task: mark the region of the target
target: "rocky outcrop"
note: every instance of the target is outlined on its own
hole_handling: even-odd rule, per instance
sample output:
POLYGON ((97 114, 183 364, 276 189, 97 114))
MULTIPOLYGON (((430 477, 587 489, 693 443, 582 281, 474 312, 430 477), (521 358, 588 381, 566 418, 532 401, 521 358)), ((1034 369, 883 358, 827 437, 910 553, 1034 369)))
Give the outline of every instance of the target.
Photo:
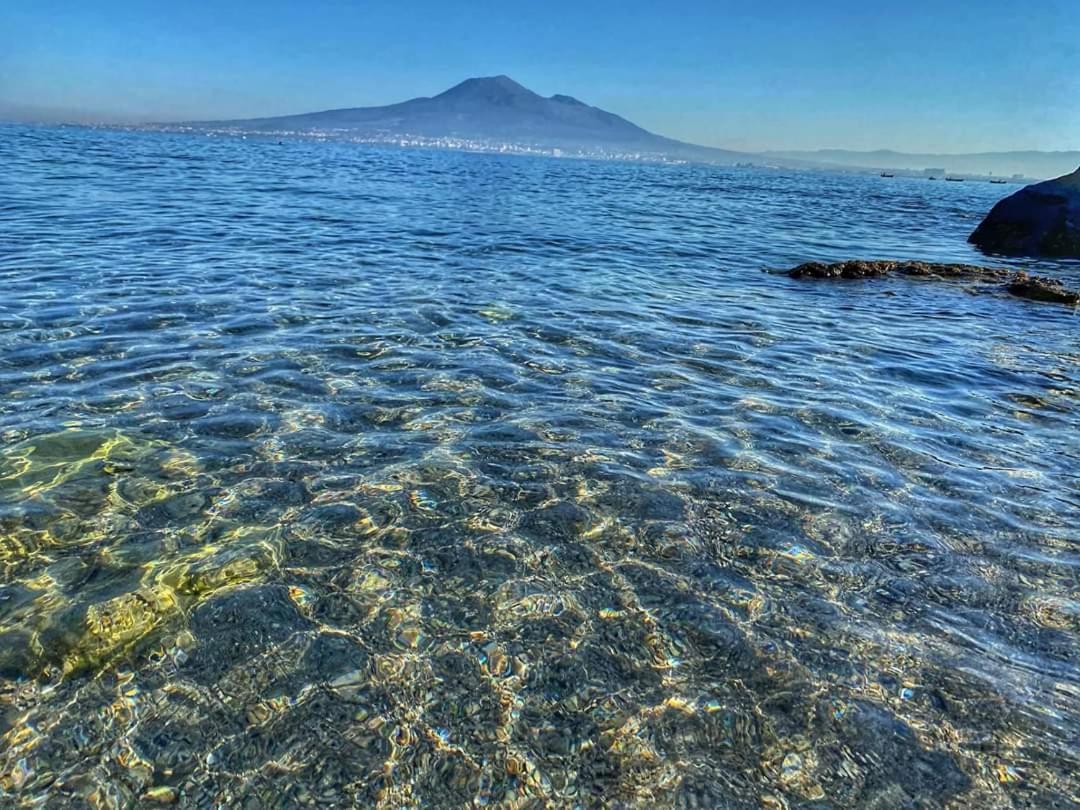
POLYGON ((1038 276, 1031 276, 1026 273, 1020 272, 1015 276, 1007 287, 1007 291, 1014 295, 1035 300, 1075 305, 1080 304, 1080 292, 1065 288, 1059 280, 1038 276))
POLYGON ((1060 281, 1047 277, 1030 275, 1025 272, 963 264, 949 264, 918 262, 853 260, 833 263, 810 262, 802 264, 786 272, 789 277, 799 279, 870 279, 896 275, 928 279, 947 279, 994 283, 997 288, 1015 296, 1036 300, 1080 306, 1080 292, 1066 288, 1060 281))
POLYGON ((1024 255, 1058 257, 1080 257, 1080 167, 1075 173, 1029 186, 998 202, 969 238, 970 242, 984 251, 1009 255, 1024 255))
POLYGON ((920 262, 851 260, 833 263, 810 262, 802 264, 788 271, 787 275, 793 278, 840 279, 861 279, 881 277, 892 274, 925 277, 999 279, 1008 278, 1009 270, 962 264, 947 264, 920 262))

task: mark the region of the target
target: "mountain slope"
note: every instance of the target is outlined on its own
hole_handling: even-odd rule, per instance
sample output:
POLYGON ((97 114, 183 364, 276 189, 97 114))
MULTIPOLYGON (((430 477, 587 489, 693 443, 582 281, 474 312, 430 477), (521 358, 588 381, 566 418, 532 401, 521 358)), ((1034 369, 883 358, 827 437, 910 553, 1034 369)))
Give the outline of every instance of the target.
POLYGON ((387 106, 337 109, 297 115, 255 119, 194 123, 193 126, 218 127, 259 132, 338 132, 361 137, 391 137, 456 138, 561 148, 622 150, 731 163, 750 158, 747 154, 683 143, 651 133, 619 116, 565 95, 541 96, 505 76, 469 79, 434 97, 423 97, 387 106))

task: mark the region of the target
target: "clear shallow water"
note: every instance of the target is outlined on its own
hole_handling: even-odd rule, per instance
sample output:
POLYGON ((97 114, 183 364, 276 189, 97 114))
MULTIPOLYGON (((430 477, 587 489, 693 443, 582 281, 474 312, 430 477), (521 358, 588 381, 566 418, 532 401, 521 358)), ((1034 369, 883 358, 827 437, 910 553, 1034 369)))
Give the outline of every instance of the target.
MULTIPOLYGON (((143 796, 194 806, 356 806, 1067 807, 1079 802, 1080 323, 1074 310, 1012 299, 945 282, 808 283, 760 272, 812 259, 909 258, 984 262, 963 241, 1003 186, 520 158, 85 130, 0 127, 0 802, 6 806, 129 806, 143 796)), ((1080 284, 1077 264, 1033 266, 1080 284)))

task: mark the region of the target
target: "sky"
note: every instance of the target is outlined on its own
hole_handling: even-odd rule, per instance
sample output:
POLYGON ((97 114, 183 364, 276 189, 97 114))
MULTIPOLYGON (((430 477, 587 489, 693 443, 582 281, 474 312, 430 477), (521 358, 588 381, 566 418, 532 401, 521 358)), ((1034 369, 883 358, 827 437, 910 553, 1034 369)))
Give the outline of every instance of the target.
POLYGON ((470 76, 507 74, 542 95, 565 93, 628 118, 654 132, 696 143, 742 150, 835 148, 943 152, 1080 149, 1080 7, 1077 0, 737 0, 690 0, 665 4, 632 0, 513 2, 405 0, 386 2, 230 0, 170 2, 5 0, 0 1, 0 117, 131 121, 159 121, 251 117, 390 103, 435 94, 470 76))

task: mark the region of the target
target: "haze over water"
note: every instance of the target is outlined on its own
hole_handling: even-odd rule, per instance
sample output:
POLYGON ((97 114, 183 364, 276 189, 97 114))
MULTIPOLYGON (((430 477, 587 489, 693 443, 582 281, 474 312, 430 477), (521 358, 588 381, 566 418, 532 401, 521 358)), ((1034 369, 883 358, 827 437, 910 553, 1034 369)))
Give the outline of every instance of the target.
MULTIPOLYGON (((0 128, 0 805, 127 807, 143 795, 195 807, 236 806, 774 807, 1066 807, 1080 801, 1080 603, 1077 598, 1080 530, 1080 325, 1075 310, 1000 296, 959 283, 897 280, 815 284, 761 272, 813 259, 894 258, 988 263, 964 239, 1004 189, 990 184, 532 158, 95 130, 0 128)), ((1078 283, 1077 263, 1016 263, 1078 283)))

